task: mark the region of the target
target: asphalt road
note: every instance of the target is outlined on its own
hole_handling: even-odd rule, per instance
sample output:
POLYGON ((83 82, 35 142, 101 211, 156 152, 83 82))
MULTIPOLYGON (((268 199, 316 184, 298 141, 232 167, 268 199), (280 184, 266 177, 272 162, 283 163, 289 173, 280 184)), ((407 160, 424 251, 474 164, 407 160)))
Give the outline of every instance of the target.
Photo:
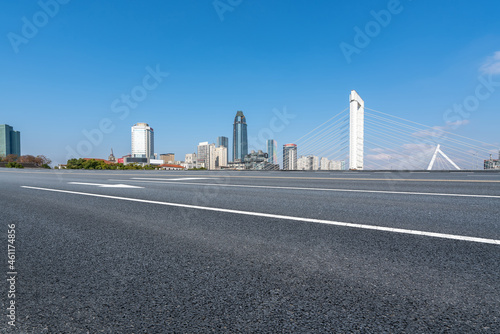
POLYGON ((472 332, 499 333, 500 327, 500 173, 420 173, 334 172, 314 173, 292 172, 54 171, 0 169, 0 237, 4 275, 8 278, 8 225, 15 224, 15 297, 9 298, 10 282, 5 283, 0 291, 3 315, 0 325, 1 332, 24 333, 91 333, 298 332, 420 333, 429 332, 467 333, 472 332), (15 300, 15 327, 8 324, 8 307, 15 300))

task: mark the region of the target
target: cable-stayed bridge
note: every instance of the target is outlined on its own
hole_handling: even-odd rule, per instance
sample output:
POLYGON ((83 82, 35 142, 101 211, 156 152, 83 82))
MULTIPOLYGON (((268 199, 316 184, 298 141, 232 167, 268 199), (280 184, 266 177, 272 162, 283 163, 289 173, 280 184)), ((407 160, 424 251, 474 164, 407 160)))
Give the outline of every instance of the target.
MULTIPOLYGON (((342 169, 361 170, 366 169, 389 170, 436 170, 483 169, 485 160, 496 158, 499 153, 498 146, 451 132, 449 123, 442 126, 429 126, 366 107, 363 101, 356 91, 351 91, 350 98, 350 106, 339 112, 325 122, 310 131, 296 141, 299 159, 298 169, 342 169), (306 168, 301 167, 301 159, 311 160, 306 168)), ((451 124, 457 126, 462 124, 451 124)))

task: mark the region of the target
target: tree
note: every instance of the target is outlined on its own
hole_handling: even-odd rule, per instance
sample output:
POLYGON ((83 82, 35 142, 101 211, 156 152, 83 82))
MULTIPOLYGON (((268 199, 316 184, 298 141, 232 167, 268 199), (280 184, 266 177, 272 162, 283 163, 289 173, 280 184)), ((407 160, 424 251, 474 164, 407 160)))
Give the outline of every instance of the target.
POLYGON ((83 168, 83 164, 85 161, 85 160, 81 158, 79 159, 74 158, 67 161, 67 169, 81 169, 83 168))
POLYGON ((52 161, 43 155, 34 156, 32 155, 25 155, 17 157, 18 156, 13 155, 9 155, 4 159, 8 159, 4 161, 12 162, 15 161, 19 163, 31 163, 38 167, 50 168, 49 165, 52 161))
POLYGON ((35 164, 40 167, 44 165, 50 165, 52 163, 51 159, 50 159, 43 155, 38 155, 34 160, 35 164))
POLYGON ((17 161, 18 156, 14 154, 10 154, 8 155, 1 160, 4 162, 13 162, 17 161))
POLYGON ((17 160, 17 162, 22 163, 35 163, 35 159, 37 159, 32 155, 22 155, 24 156, 20 156, 17 160))
POLYGON ((8 162, 6 165, 7 168, 24 168, 24 166, 19 163, 15 162, 8 162))

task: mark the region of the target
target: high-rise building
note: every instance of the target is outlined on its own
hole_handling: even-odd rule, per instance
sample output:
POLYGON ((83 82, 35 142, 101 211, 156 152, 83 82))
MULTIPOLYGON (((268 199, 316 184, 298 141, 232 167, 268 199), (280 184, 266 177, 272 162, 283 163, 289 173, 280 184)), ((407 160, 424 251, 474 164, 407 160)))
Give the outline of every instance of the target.
POLYGON ((203 167, 210 170, 216 168, 216 160, 215 145, 214 143, 210 144, 207 142, 200 142, 197 151, 198 151, 197 156, 197 166, 199 167, 203 167))
POLYGON ((331 160, 329 163, 329 169, 332 170, 345 170, 345 161, 342 160, 340 161, 331 160))
POLYGON ((6 156, 10 154, 14 154, 18 156, 22 155, 21 154, 20 133, 19 131, 14 131, 12 127, 6 124, 2 124, 0 127, 0 156, 6 156))
POLYGON ((173 153, 163 153, 165 154, 160 154, 160 160, 163 160, 165 164, 172 163, 176 162, 175 161, 175 154, 173 153))
POLYGON ((197 167, 202 168, 207 168, 208 170, 209 164, 209 155, 210 151, 209 144, 208 142, 200 142, 198 146, 197 147, 197 167))
POLYGON ((214 149, 214 155, 215 168, 226 167, 227 167, 228 163, 228 159, 227 156, 228 151, 227 147, 223 146, 219 146, 214 149))
POLYGON ((345 170, 345 161, 343 160, 339 161, 335 160, 329 160, 328 158, 322 157, 320 161, 320 169, 323 170, 345 170))
POLYGON ((276 140, 270 139, 266 141, 266 142, 268 157, 268 162, 273 164, 277 164, 278 163, 277 158, 277 144, 276 140))
POLYGON ((300 156, 297 160, 297 169, 300 170, 309 170, 310 163, 309 162, 309 158, 306 156, 300 156))
POLYGON ((216 154, 215 150, 216 148, 214 143, 213 143, 209 145, 208 156, 208 163, 209 161, 208 167, 207 169, 211 170, 216 169, 216 154))
POLYGON ((131 152, 133 158, 149 158, 154 159, 154 130, 146 123, 138 123, 131 127, 131 136, 132 148, 131 152))
POLYGON ((283 145, 283 170, 297 170, 297 145, 295 144, 287 144, 283 145))
POLYGON ((311 155, 307 155, 309 156, 301 156, 297 161, 297 169, 300 170, 318 170, 319 168, 319 159, 317 156, 311 155))
POLYGON ((226 149, 229 149, 229 146, 228 137, 220 136, 218 137, 217 138, 217 142, 216 146, 218 147, 222 147, 221 146, 228 148, 226 149))
POLYGON ((246 119, 242 111, 238 111, 236 115, 234 120, 233 131, 233 161, 238 161, 243 162, 244 158, 248 153, 248 145, 247 128, 246 119))
POLYGON ((318 156, 312 156, 312 170, 319 170, 320 165, 320 161, 318 156))
POLYGON ((325 157, 322 157, 320 161, 320 169, 323 170, 329 170, 329 159, 325 157))

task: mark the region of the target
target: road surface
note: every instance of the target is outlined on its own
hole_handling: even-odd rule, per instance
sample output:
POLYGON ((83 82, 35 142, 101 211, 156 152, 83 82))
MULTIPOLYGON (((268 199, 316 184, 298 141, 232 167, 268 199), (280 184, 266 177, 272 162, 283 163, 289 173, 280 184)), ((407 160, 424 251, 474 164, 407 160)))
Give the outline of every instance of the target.
POLYGON ((3 288, 1 301, 4 314, 0 330, 15 333, 72 333, 121 332, 125 333, 198 332, 361 332, 475 332, 500 333, 500 173, 272 172, 92 171, 60 171, 0 169, 1 241, 4 245, 4 276, 15 276, 15 297, 9 298, 10 280, 3 288), (7 244, 15 236, 15 275, 9 275, 7 244), (15 327, 9 324, 9 305, 15 300, 15 327), (15 232, 8 233, 14 223, 15 232))

